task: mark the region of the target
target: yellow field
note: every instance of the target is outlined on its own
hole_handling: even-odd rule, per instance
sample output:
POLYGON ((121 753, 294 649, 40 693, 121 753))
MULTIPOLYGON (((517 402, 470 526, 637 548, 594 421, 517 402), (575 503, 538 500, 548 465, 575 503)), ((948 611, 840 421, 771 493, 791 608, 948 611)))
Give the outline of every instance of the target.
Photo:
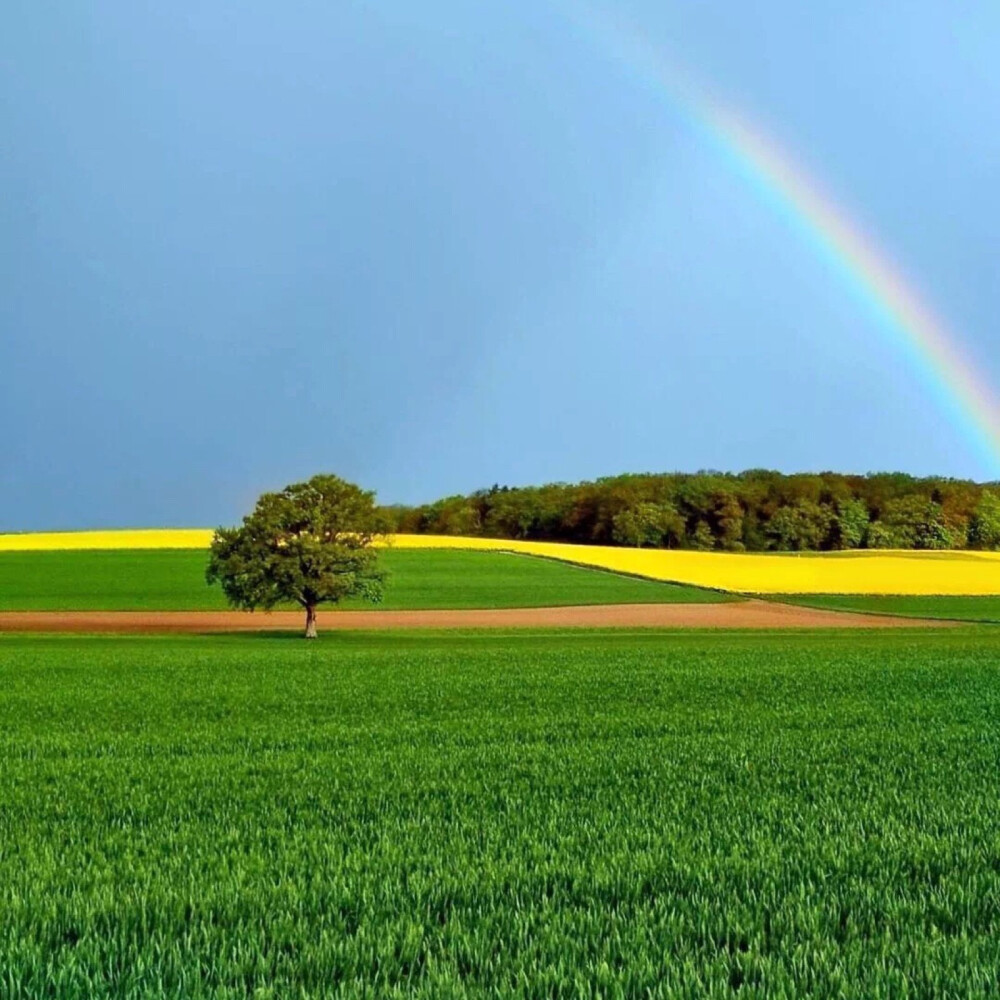
POLYGON ((105 549, 177 549, 208 548, 213 534, 212 529, 128 529, 92 531, 0 534, 0 551, 86 550, 105 549))
MULTIPOLYGON (((656 579, 744 593, 771 594, 972 595, 1000 594, 1000 553, 962 551, 942 552, 881 551, 796 555, 746 554, 622 548, 445 536, 397 535, 390 544, 398 548, 451 548, 519 552, 656 579)), ((213 532, 209 529, 153 529, 135 530, 0 535, 0 551, 91 549, 207 548, 213 532)))
POLYGON ((394 543, 398 548, 455 547, 515 551, 657 579, 744 593, 769 594, 978 595, 1000 594, 1000 553, 959 551, 949 552, 876 551, 801 555, 743 554, 589 546, 554 543, 426 536, 397 536, 394 543))

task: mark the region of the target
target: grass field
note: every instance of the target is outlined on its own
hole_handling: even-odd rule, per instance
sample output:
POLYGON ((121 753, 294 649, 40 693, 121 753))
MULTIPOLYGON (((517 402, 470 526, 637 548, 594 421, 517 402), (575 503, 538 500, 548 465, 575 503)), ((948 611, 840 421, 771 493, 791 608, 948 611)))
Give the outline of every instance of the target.
POLYGON ((975 622, 1000 622, 1000 596, 907 596, 785 595, 777 599, 786 603, 836 610, 857 611, 935 619, 957 620, 975 622))
MULTIPOLYGON (((782 594, 973 595, 1000 595, 1000 552, 954 551, 858 551, 827 553, 778 554, 709 552, 627 548, 450 536, 398 535, 393 540, 394 549, 461 549, 483 551, 513 551, 667 582, 747 594, 778 595, 782 594)), ((0 535, 0 552, 39 550, 181 548, 208 547, 211 531, 194 529, 165 529, 161 530, 16 534, 0 535)))
POLYGON ((272 639, 0 638, 0 994, 6 998, 287 997, 379 996, 974 997, 996 992, 1000 965, 1000 863, 996 779, 1000 750, 1000 634, 973 630, 924 634, 767 635, 340 635, 319 645, 272 639))
MULTIPOLYGON (((626 603, 712 602, 730 599, 716 592, 627 577, 550 560, 493 552, 389 549, 381 555, 388 576, 384 609, 485 608, 626 603)), ((203 577, 208 554, 203 550, 100 551, 0 551, 0 610, 212 610, 226 607, 221 588, 207 586, 203 577)), ((352 600, 343 607, 371 607, 352 600)))

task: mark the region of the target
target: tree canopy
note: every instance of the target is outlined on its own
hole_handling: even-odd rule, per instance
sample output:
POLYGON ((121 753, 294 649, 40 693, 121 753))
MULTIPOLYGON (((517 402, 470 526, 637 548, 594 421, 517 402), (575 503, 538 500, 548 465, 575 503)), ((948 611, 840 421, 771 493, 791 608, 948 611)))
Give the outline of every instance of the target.
POLYGON ((1000 548, 1000 485, 942 478, 917 478, 898 473, 847 475, 830 472, 788 475, 766 470, 751 470, 737 474, 715 472, 618 475, 589 482, 513 488, 498 485, 464 496, 454 496, 419 507, 395 507, 388 511, 398 532, 464 535, 614 545, 673 547, 735 551, 797 551, 866 548, 1000 548))
POLYGON ((388 528, 385 516, 375 505, 374 494, 332 475, 317 475, 307 482, 290 485, 279 492, 263 494, 238 528, 219 528, 213 537, 206 577, 209 583, 219 582, 230 605, 246 610, 271 609, 280 604, 297 603, 306 610, 306 638, 316 637, 316 607, 323 603, 334 603, 356 595, 374 602, 381 601, 382 574, 377 565, 378 554, 372 543, 388 528))

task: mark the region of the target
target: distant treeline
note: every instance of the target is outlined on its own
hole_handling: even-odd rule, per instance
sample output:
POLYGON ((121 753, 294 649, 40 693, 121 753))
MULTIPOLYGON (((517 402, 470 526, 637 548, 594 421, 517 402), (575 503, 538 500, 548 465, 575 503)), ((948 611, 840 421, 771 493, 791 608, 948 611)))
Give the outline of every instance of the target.
POLYGON ((898 473, 847 475, 832 473, 786 475, 768 470, 752 470, 737 474, 702 472, 691 474, 629 474, 580 483, 511 488, 497 485, 466 496, 452 496, 424 506, 386 508, 398 532, 477 536, 599 544, 735 551, 792 551, 873 548, 937 549, 952 548, 1000 549, 1000 483, 985 485, 963 480, 913 477, 898 473))

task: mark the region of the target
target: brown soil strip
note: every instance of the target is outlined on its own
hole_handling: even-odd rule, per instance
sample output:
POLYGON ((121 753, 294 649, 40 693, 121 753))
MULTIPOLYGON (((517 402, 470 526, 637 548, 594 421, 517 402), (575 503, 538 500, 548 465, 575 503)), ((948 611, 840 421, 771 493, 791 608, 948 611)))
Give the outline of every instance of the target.
MULTIPOLYGON (((530 628, 693 628, 718 629, 851 628, 883 629, 887 628, 948 627, 958 623, 817 609, 753 600, 714 604, 632 604, 536 608, 468 610, 354 611, 320 611, 318 618, 319 630, 530 628)), ((108 611, 50 612, 0 612, 0 632, 155 633, 196 633, 303 629, 304 615, 297 612, 248 613, 242 612, 112 612, 108 611)))

